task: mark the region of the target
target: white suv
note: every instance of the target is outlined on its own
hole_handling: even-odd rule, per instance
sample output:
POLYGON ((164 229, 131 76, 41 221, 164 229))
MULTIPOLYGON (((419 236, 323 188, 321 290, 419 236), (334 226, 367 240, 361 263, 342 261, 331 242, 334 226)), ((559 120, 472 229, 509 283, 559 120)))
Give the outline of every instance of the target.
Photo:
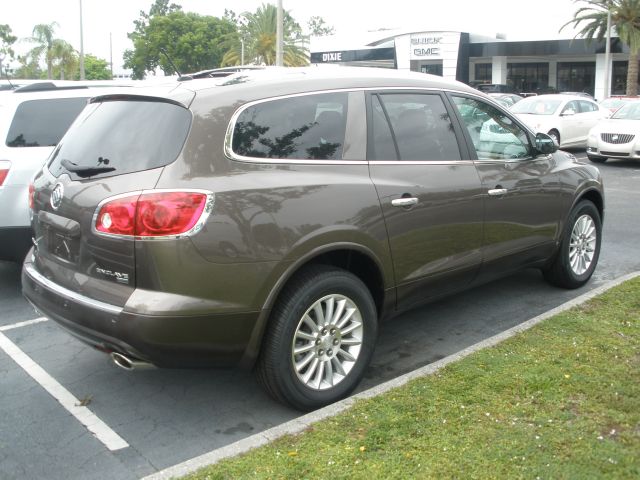
POLYGON ((45 82, 37 84, 30 84, 17 89, 0 92, 0 206, 0 260, 22 261, 31 244, 31 233, 28 202, 28 190, 31 178, 41 167, 61 138, 87 103, 89 98, 108 92, 113 93, 113 88, 98 88, 67 82, 45 82))

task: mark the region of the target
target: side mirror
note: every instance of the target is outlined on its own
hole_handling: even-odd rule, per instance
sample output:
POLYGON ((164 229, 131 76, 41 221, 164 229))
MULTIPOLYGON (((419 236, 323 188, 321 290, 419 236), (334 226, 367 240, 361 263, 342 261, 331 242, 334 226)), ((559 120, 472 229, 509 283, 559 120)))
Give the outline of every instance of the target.
POLYGON ((554 140, 548 135, 543 133, 537 133, 535 139, 535 147, 537 151, 541 154, 546 155, 552 154, 558 150, 558 146, 554 140))
POLYGON ((568 109, 564 111, 563 111, 561 115, 562 116, 572 116, 576 114, 576 112, 572 109, 568 109))

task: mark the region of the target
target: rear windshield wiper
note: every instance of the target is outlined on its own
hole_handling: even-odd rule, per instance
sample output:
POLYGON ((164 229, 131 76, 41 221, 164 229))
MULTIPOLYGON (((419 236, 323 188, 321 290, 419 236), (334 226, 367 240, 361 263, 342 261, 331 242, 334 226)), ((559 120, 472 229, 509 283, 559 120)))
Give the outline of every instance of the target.
POLYGON ((80 166, 66 159, 62 159, 60 163, 67 170, 74 173, 81 178, 85 178, 93 176, 98 174, 111 172, 117 169, 113 167, 110 167, 80 166))

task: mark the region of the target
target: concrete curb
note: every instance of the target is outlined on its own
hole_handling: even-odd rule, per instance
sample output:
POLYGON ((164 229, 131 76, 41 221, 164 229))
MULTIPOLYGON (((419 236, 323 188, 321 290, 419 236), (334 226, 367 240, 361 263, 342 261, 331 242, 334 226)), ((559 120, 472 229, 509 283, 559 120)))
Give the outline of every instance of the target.
POLYGON ((191 473, 203 467, 214 464, 221 460, 242 454, 256 448, 267 444, 287 434, 299 434, 316 422, 333 416, 346 410, 354 404, 357 400, 371 398, 403 385, 414 379, 432 374, 447 365, 457 361, 479 350, 496 345, 509 338, 532 327, 546 319, 579 305, 628 280, 640 276, 640 271, 625 275, 611 281, 557 307, 496 335, 473 345, 433 363, 422 367, 336 403, 302 416, 220 448, 211 451, 145 477, 141 480, 165 480, 183 476, 191 473))

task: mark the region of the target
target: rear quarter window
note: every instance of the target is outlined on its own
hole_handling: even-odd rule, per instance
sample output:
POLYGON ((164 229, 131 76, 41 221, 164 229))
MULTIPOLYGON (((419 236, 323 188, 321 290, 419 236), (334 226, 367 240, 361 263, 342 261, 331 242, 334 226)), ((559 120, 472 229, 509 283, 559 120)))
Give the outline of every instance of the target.
POLYGON ((5 143, 10 147, 41 147, 57 145, 75 119, 87 104, 87 98, 83 97, 77 98, 28 100, 18 105, 9 129, 5 143))
MULTIPOLYGON (((67 170, 63 164, 62 159, 79 168, 107 168, 111 171, 92 175, 103 177, 130 173, 165 166, 174 161, 182 150, 191 125, 192 115, 188 109, 174 104, 162 101, 132 100, 116 100, 101 102, 89 105, 55 150, 49 163, 49 169, 56 177, 64 172, 69 173, 73 179, 79 176, 67 170)), ((79 175, 85 179, 88 175, 79 175)))
POLYGON ((232 140, 232 149, 235 154, 244 157, 278 159, 298 159, 341 160, 343 152, 348 103, 348 93, 340 93, 314 94, 266 101, 248 107, 241 112, 235 122, 232 140))

